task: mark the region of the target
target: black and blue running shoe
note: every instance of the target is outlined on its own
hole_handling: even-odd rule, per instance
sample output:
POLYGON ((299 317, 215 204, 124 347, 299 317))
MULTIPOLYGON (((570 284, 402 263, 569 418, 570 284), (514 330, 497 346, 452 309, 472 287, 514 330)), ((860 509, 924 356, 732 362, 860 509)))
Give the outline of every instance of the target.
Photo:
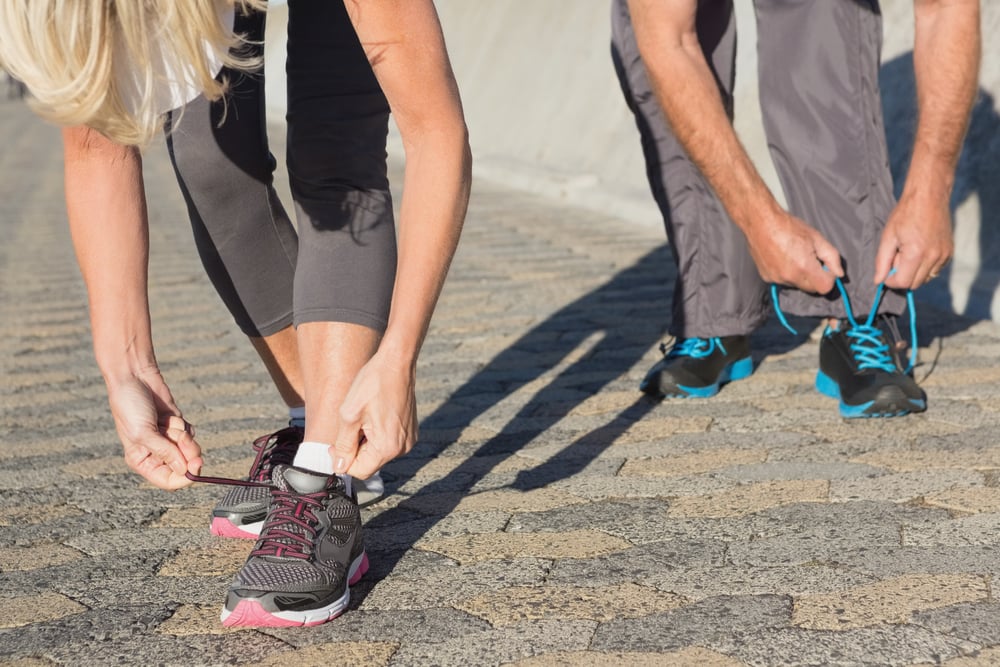
POLYGON ((640 385, 640 389, 648 395, 662 397, 706 398, 717 394, 721 386, 731 381, 743 379, 751 375, 754 369, 748 336, 726 336, 728 337, 678 339, 671 347, 661 346, 664 357, 652 367, 640 385))
POLYGON ((853 324, 844 319, 838 329, 827 328, 822 337, 819 348, 819 368, 815 383, 817 390, 840 401, 840 413, 845 418, 868 417, 893 417, 926 410, 926 396, 913 379, 901 369, 882 329, 872 324, 853 324))
MULTIPOLYGON (((909 363, 904 369, 885 329, 895 331, 895 317, 878 314, 878 307, 884 292, 884 285, 879 286, 871 311, 863 323, 858 322, 852 311, 848 295, 841 280, 837 279, 836 283, 844 301, 847 317, 839 321, 837 327, 826 327, 819 346, 819 368, 815 382, 816 389, 823 394, 839 400, 840 414, 846 418, 900 416, 926 410, 926 396, 911 375, 917 352, 916 319, 912 293, 907 292, 907 302, 910 318, 911 340, 911 355, 909 363)), ((794 332, 777 306, 778 302, 776 292, 773 298, 779 318, 784 325, 794 332)))

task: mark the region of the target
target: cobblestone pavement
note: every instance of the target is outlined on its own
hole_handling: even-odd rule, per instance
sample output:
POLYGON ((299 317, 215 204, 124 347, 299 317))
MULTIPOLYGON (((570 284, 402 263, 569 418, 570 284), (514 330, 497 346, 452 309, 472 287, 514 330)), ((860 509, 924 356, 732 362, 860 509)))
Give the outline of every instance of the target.
MULTIPOLYGON (((90 346, 84 294, 65 227, 58 134, 13 102, 0 103, 0 330, 2 431, 0 489, 0 661, 8 665, 170 664, 553 665, 1000 664, 1000 609, 990 590, 1000 567, 1000 447, 996 439, 1000 417, 1000 330, 922 308, 920 377, 931 398, 927 414, 887 421, 841 420, 833 402, 812 390, 816 342, 770 325, 755 336, 758 372, 708 400, 649 402, 635 389, 661 338, 671 265, 660 231, 477 183, 465 235, 419 365, 420 442, 410 455, 385 469, 392 496, 364 512, 372 570, 354 590, 350 612, 321 628, 224 631, 217 618, 228 582, 247 554, 249 543, 210 537, 206 518, 221 490, 204 485, 169 494, 144 484, 124 467, 90 346)), ((250 439, 281 424, 284 412, 260 365, 203 277, 164 151, 157 147, 146 158, 152 232, 152 299, 157 348, 166 378, 198 431, 210 474, 241 475, 250 465, 250 439)))

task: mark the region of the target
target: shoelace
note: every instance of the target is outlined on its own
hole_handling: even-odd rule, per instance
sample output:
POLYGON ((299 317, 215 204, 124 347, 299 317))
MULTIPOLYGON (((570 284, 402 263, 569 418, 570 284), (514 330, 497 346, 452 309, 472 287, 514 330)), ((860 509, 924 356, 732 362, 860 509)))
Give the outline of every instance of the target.
POLYGON ((316 527, 319 521, 314 512, 324 508, 323 501, 328 495, 327 491, 305 494, 273 488, 272 493, 272 502, 267 521, 262 528, 260 537, 251 555, 294 558, 305 560, 309 558, 313 550, 317 533, 316 527))
POLYGON ((255 549, 251 552, 251 556, 264 556, 287 557, 307 560, 311 554, 317 533, 315 525, 319 522, 313 510, 323 508, 323 501, 328 495, 327 490, 306 494, 293 491, 286 491, 268 482, 219 477, 195 475, 187 471, 185 475, 190 481, 220 485, 269 488, 271 492, 272 501, 267 520, 262 527, 255 549), (300 530, 288 530, 288 524, 295 526, 300 530))
POLYGON ((257 438, 253 443, 253 447, 256 452, 256 457, 250 469, 249 479, 258 482, 268 479, 271 471, 277 464, 292 464, 298 443, 301 442, 301 429, 293 426, 289 426, 274 433, 257 438))
MULTIPOLYGON (((851 348, 860 369, 869 368, 892 372, 897 369, 892 357, 889 353, 890 347, 885 341, 885 335, 874 323, 878 315, 878 309, 885 290, 884 282, 878 285, 875 300, 864 324, 859 324, 853 313, 848 294, 840 278, 836 278, 835 283, 843 299, 848 322, 850 326, 846 334, 852 341, 851 348)), ((918 348, 915 305, 912 290, 907 290, 906 299, 910 328, 911 340, 909 364, 903 372, 907 374, 915 367, 918 348)), ((778 286, 772 283, 771 288, 772 301, 779 322, 788 330, 794 334, 799 334, 788 322, 780 306, 778 286)))
POLYGON ((720 339, 716 337, 707 339, 701 338, 688 338, 676 343, 668 349, 666 344, 661 343, 659 350, 669 358, 675 358, 684 356, 696 358, 704 358, 710 356, 714 351, 716 347, 725 355, 726 351, 720 339))
POLYGON ((252 444, 256 454, 255 459, 251 466, 247 480, 221 477, 195 475, 189 472, 184 475, 191 481, 218 485, 275 488, 268 480, 271 472, 276 465, 283 464, 290 465, 293 461, 297 445, 300 440, 301 430, 297 427, 289 426, 274 433, 257 438, 252 444))

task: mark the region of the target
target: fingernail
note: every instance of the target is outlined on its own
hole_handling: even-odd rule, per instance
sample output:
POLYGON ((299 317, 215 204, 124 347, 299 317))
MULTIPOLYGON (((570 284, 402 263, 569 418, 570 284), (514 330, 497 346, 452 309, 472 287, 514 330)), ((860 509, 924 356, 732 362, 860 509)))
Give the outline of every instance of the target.
POLYGON ((346 472, 347 468, 347 462, 345 458, 341 457, 337 457, 334 461, 333 466, 335 473, 340 474, 346 472))

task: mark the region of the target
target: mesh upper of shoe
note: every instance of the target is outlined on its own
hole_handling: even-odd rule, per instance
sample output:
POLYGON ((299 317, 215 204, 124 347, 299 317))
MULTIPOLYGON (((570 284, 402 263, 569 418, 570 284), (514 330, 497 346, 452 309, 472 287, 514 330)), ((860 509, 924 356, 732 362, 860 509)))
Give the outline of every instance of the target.
MULTIPOLYGON (((290 464, 294 458, 298 445, 302 442, 303 432, 301 428, 291 426, 271 434, 260 437, 254 441, 253 446, 257 454, 247 477, 249 481, 270 482, 273 468, 277 465, 290 464)), ((224 511, 245 511, 260 507, 266 507, 270 499, 270 489, 262 486, 233 486, 217 505, 215 510, 224 511)))
POLYGON ((345 546, 355 533, 354 528, 360 523, 357 507, 346 495, 343 480, 331 475, 327 489, 314 493, 298 493, 290 484, 284 474, 286 467, 280 466, 274 469, 271 480, 275 488, 269 515, 251 556, 236 577, 236 586, 268 591, 311 592, 325 588, 335 587, 347 577, 348 563, 313 557, 317 540, 318 514, 324 513, 330 518, 330 526, 326 534, 338 544, 345 546))

